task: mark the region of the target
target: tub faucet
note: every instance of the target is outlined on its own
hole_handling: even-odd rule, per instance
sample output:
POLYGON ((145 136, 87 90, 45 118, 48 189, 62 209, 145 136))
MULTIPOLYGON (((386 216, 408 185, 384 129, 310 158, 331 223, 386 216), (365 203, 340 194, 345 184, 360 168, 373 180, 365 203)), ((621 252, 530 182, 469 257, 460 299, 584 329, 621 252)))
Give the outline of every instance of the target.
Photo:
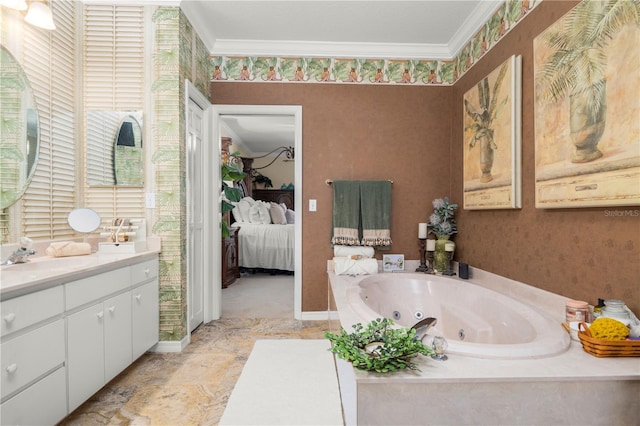
POLYGON ((29 262, 28 256, 36 254, 38 252, 34 249, 31 249, 33 242, 30 238, 26 237, 22 237, 20 240, 20 248, 16 250, 3 262, 0 265, 10 265, 20 263, 24 263, 29 262))
POLYGON ((432 327, 436 325, 438 319, 431 317, 423 319, 411 327, 411 328, 416 330, 415 336, 418 340, 422 341, 427 334, 428 330, 432 327))

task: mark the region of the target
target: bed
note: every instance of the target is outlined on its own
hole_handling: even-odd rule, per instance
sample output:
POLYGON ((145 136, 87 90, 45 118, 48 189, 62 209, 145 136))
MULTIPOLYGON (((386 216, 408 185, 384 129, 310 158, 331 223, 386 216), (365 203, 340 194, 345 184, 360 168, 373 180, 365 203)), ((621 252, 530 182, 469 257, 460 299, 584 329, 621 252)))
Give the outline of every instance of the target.
POLYGON ((244 197, 240 202, 236 203, 232 213, 234 220, 232 226, 238 228, 238 265, 242 268, 276 271, 284 271, 293 272, 295 268, 295 213, 283 203, 277 203, 272 201, 256 200, 251 197, 244 197))

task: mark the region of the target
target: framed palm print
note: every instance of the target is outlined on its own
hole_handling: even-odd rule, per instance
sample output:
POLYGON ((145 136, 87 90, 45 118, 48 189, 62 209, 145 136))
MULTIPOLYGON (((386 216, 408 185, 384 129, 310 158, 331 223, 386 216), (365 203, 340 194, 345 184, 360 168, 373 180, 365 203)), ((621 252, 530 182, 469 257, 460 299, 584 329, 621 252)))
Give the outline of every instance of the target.
POLYGON ((513 55, 464 94, 463 101, 464 150, 463 157, 463 209, 508 209, 521 208, 521 56, 513 55))

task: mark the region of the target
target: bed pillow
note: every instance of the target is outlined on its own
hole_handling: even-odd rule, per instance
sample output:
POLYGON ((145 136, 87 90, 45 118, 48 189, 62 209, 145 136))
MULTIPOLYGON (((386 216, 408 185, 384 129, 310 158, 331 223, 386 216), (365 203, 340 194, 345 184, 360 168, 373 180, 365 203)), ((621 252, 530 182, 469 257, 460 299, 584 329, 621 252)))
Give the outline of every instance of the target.
POLYGON ((287 224, 295 224, 295 211, 292 210, 288 208, 285 214, 287 224))
POLYGON ((283 210, 281 206, 276 203, 272 202, 271 201, 269 210, 271 218, 271 222, 274 224, 287 224, 287 220, 285 214, 285 210, 283 210))
POLYGON ((234 207, 232 210, 232 214, 235 222, 242 222, 244 221, 239 207, 239 202, 231 202, 231 203, 234 207))
POLYGON ((244 199, 239 202, 238 203, 238 207, 240 215, 241 218, 243 222, 251 222, 251 213, 250 215, 251 204, 246 200, 244 199))
POLYGON ((258 224, 270 224, 271 221, 268 204, 258 201, 250 208, 250 222, 258 224))

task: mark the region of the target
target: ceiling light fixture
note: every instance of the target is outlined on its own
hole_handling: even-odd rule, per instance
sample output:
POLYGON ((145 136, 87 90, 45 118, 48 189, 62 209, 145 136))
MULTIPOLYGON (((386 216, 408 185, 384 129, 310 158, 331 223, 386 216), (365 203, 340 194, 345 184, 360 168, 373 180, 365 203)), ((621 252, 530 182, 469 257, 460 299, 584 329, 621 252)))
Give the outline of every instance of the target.
POLYGON ((3 6, 20 11, 28 10, 24 18, 27 23, 48 30, 54 30, 56 27, 53 18, 52 12, 49 6, 44 3, 34 0, 32 0, 29 5, 25 0, 0 0, 0 5, 3 6))

